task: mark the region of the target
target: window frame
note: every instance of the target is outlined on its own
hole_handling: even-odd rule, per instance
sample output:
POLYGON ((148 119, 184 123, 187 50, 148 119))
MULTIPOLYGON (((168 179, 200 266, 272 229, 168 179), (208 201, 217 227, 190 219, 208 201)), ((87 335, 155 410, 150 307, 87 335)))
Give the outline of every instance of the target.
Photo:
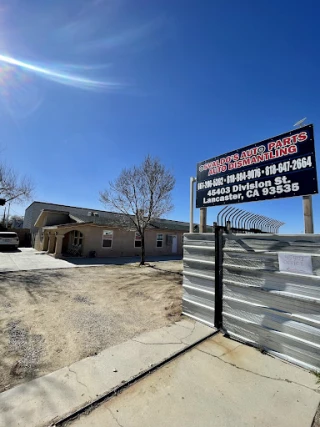
POLYGON ((78 246, 82 245, 83 240, 83 236, 84 237, 82 232, 78 230, 73 230, 72 237, 72 245, 74 246, 78 246))
POLYGON ((157 233, 156 238, 156 246, 157 250, 159 248, 163 248, 163 238, 164 234, 162 233, 157 233), (158 246, 158 242, 161 242, 161 246, 158 246), (158 237, 161 236, 161 238, 158 237))
POLYGON ((102 233, 101 245, 102 249, 112 249, 113 245, 114 234, 114 230, 106 229, 104 229, 102 233), (104 246, 104 241, 111 241, 111 245, 109 246, 104 246), (110 239, 105 239, 104 236, 107 236, 110 235, 113 237, 110 239), (108 232, 108 234, 103 234, 106 232, 108 232))

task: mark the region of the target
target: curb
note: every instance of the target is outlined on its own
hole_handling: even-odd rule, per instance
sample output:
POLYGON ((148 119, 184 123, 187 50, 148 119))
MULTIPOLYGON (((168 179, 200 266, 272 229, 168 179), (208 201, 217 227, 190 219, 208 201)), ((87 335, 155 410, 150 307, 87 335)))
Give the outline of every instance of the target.
POLYGON ((217 330, 205 337, 200 339, 181 350, 173 354, 169 357, 165 359, 157 364, 133 377, 129 380, 109 391, 103 395, 88 404, 64 417, 54 419, 48 427, 62 427, 66 426, 68 422, 72 421, 81 415, 85 413, 89 413, 101 404, 109 400, 113 397, 121 393, 125 389, 161 368, 163 366, 187 352, 199 344, 220 332, 217 330))

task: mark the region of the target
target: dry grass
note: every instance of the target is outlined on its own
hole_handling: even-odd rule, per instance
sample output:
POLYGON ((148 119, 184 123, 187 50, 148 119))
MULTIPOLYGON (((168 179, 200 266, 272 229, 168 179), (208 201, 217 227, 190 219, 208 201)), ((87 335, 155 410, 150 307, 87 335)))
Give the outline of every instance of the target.
POLYGON ((182 282, 181 272, 182 264, 179 260, 152 264, 154 268, 133 265, 93 267, 58 270, 35 271, 0 274, 0 325, 1 329, 0 342, 0 392, 20 383, 51 372, 83 358, 94 354, 108 347, 125 341, 143 332, 163 326, 179 319, 181 314, 182 282))

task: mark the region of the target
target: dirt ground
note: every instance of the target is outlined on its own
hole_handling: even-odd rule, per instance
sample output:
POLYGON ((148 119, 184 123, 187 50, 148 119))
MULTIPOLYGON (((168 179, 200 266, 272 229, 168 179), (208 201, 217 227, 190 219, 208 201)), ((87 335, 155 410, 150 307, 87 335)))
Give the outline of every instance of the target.
POLYGON ((108 266, 6 273, 0 275, 0 392, 10 388, 18 384, 49 373, 102 350, 125 341, 143 332, 164 326, 179 319, 181 312, 182 286, 182 261, 167 261, 158 263, 152 263, 152 267, 140 267, 136 265, 108 266))

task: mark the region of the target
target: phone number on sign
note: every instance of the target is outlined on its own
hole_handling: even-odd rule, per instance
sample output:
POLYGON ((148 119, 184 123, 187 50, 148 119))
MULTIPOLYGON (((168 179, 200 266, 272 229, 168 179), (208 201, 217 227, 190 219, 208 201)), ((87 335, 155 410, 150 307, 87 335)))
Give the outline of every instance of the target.
POLYGON ((257 168, 253 169, 243 172, 239 172, 235 174, 226 175, 226 176, 200 182, 197 185, 198 190, 222 186, 226 184, 231 184, 263 177, 264 176, 270 176, 274 175, 288 172, 293 171, 297 171, 313 167, 312 160, 312 156, 302 157, 303 158, 293 159, 279 163, 270 165, 263 168, 257 168))

